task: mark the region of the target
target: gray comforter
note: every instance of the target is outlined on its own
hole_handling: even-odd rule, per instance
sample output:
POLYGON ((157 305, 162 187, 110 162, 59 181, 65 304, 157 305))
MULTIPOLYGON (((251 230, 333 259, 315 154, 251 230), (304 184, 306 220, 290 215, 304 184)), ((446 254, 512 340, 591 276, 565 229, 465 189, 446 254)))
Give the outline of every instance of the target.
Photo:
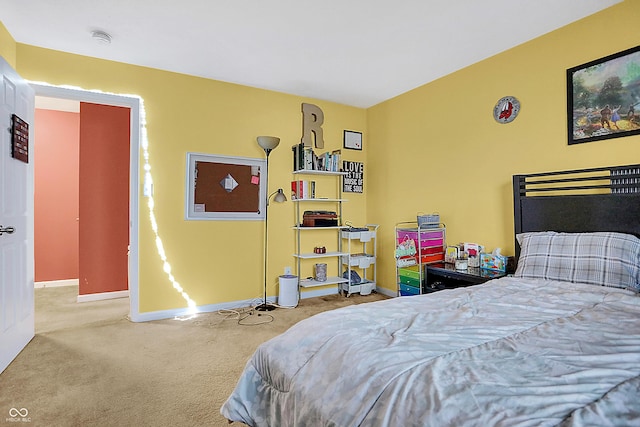
POLYGON ((507 277, 476 286, 352 306, 320 314, 300 322, 281 335, 261 345, 247 364, 236 388, 220 410, 226 418, 255 426, 513 426, 640 426, 640 296, 624 290, 564 282, 518 279, 507 277))

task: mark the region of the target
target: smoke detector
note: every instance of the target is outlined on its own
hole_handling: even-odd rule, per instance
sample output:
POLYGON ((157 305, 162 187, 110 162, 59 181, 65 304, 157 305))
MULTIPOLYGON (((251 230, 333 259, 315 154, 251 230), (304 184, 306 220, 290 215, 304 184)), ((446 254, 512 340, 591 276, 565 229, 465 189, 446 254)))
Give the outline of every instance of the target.
POLYGON ((92 38, 98 42, 98 43, 106 45, 110 44, 112 39, 111 35, 103 31, 97 30, 95 30, 91 32, 92 38))

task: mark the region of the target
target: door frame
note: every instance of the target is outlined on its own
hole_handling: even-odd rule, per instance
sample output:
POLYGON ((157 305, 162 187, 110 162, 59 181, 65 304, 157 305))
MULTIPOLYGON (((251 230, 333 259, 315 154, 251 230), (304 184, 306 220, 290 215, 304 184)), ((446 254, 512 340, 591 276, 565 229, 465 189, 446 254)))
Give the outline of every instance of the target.
POLYGON ((129 192, 130 196, 129 205, 129 238, 128 277, 130 305, 129 310, 129 320, 136 322, 142 321, 139 311, 139 191, 140 185, 139 162, 139 156, 141 144, 141 126, 144 122, 142 115, 142 100, 139 96, 131 95, 120 95, 74 88, 50 85, 33 82, 28 82, 35 92, 36 96, 56 98, 114 106, 130 108, 130 167, 129 192))

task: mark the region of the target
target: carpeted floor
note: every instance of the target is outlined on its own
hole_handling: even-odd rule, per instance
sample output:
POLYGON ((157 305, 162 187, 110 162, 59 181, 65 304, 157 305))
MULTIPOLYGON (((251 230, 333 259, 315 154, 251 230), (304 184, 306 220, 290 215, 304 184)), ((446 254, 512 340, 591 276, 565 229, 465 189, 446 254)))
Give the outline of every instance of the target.
POLYGON ((129 299, 76 303, 77 286, 36 289, 36 336, 0 376, 0 424, 8 420, 11 408, 27 408, 31 426, 226 426, 228 422, 219 414, 219 408, 232 390, 247 360, 259 344, 284 331, 300 320, 326 310, 387 298, 375 293, 367 296, 353 295, 348 298, 337 295, 305 299, 295 309, 278 309, 269 313, 244 314, 243 324, 262 323, 251 326, 241 325, 236 314, 204 313, 187 320, 165 320, 132 324, 127 318, 129 299))

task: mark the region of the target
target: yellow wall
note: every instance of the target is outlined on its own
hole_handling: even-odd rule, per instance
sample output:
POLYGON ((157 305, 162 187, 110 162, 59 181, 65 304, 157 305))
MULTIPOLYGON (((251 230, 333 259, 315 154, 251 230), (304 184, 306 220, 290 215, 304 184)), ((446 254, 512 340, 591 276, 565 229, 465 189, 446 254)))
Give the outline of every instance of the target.
MULTIPOLYGON (((69 85, 115 93, 140 95, 144 100, 149 140, 150 160, 154 182, 155 209, 160 236, 175 279, 199 306, 261 297, 263 281, 263 221, 184 221, 184 212, 186 152, 193 152, 260 158, 264 158, 264 153, 255 142, 258 135, 272 135, 281 137, 281 145, 270 155, 270 174, 269 185, 272 191, 282 186, 289 196, 292 164, 291 146, 300 141, 302 120, 301 103, 308 102, 318 105, 325 114, 324 132, 325 150, 341 149, 343 129, 364 130, 366 123, 366 110, 205 79, 75 55, 18 44, 18 72, 26 79, 58 85, 69 85)), ((174 291, 163 270, 149 222, 146 199, 140 198, 140 312, 146 312, 185 307, 185 301, 174 291)), ((294 266, 293 202, 271 204, 269 215, 270 241, 268 295, 277 295, 277 276, 282 274, 285 266, 294 266)), ((344 207, 345 218, 357 223, 365 223, 365 195, 353 195, 344 207)), ((367 151, 350 151, 342 156, 347 160, 364 161, 367 151)), ((311 267, 302 274, 311 275, 311 267)))
MULTIPOLYGON (((638 45, 637 23, 640 19, 640 2, 628 1, 366 110, 252 88, 17 44, 0 28, 0 53, 13 59, 19 73, 29 80, 142 96, 145 102, 159 231, 175 278, 199 306, 261 297, 262 293, 262 222, 184 221, 185 156, 188 151, 259 158, 264 154, 254 141, 257 135, 279 135, 283 142, 270 156, 270 189, 289 188, 291 176, 291 148, 301 137, 301 102, 312 102, 324 110, 326 149, 341 149, 343 129, 364 131, 364 151, 343 150, 345 159, 365 162, 365 194, 347 194, 343 217, 355 224, 381 223, 378 256, 378 285, 395 291, 393 226, 400 221, 413 221, 417 212, 439 212, 447 226, 448 242, 476 241, 491 249, 500 245, 504 253, 513 254, 513 233, 511 179, 512 174, 640 162, 640 136, 567 146, 565 69, 638 45), (520 116, 510 125, 497 124, 491 116, 496 100, 507 95, 517 96, 523 106, 520 116)), ((185 301, 171 288, 159 259, 147 215, 146 199, 140 198, 140 312, 146 312, 185 307, 185 301)), ((277 277, 285 266, 294 266, 293 203, 271 204, 270 219, 269 295, 276 295, 277 277)))
POLYGON ((16 44, 13 38, 2 23, 0 21, 0 55, 6 60, 8 64, 14 68, 16 67, 15 63, 16 59, 16 44))
POLYGON ((447 228, 448 243, 465 241, 482 243, 489 249, 502 246, 504 254, 513 254, 514 248, 511 178, 512 174, 625 164, 640 163, 640 135, 574 145, 567 145, 566 69, 636 46, 640 43, 640 2, 628 0, 620 4, 378 105, 368 110, 368 148, 367 167, 369 176, 368 221, 380 224, 383 231, 378 274, 384 287, 394 288, 393 240, 395 222, 414 220, 417 212, 439 212, 447 228), (492 117, 492 110, 498 99, 506 95, 516 96, 521 103, 520 116, 510 124, 497 124, 492 117))

